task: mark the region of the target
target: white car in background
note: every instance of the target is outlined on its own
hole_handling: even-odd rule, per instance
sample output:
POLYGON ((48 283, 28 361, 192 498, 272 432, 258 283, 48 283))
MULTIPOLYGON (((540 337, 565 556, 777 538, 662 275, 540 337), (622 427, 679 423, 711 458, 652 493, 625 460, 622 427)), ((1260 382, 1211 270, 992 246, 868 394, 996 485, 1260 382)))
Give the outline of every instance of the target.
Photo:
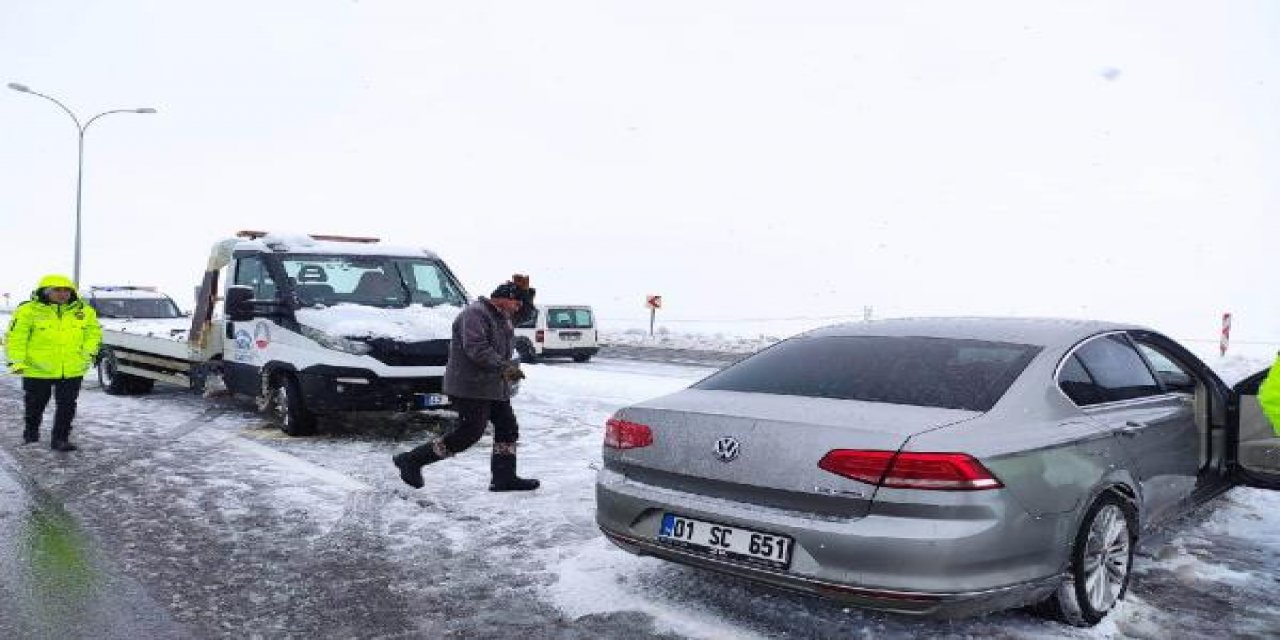
POLYGON ((542 305, 533 319, 516 326, 516 348, 522 362, 531 363, 541 358, 556 357, 570 357, 576 362, 586 362, 599 351, 598 336, 592 308, 586 305, 542 305))
MULTIPOLYGON (((94 308, 100 321, 177 320, 185 316, 176 303, 167 295, 150 286, 91 286, 87 291, 81 292, 85 302, 94 308)), ((171 324, 185 330, 185 321, 178 321, 171 324)), ((126 326, 127 322, 110 322, 126 326)))

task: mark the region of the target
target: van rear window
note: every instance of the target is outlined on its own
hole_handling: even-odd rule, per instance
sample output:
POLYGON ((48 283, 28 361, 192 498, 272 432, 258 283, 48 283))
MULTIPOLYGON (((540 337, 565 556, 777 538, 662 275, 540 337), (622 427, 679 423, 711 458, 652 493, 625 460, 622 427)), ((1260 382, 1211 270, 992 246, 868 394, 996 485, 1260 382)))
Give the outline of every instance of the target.
POLYGON ((693 388, 843 399, 979 411, 988 411, 1000 398, 1041 348, 1030 345, 972 340, 916 337, 890 337, 868 336, 836 337, 793 337, 725 369, 696 384, 693 388))
POLYGON ((547 327, 551 329, 585 329, 593 327, 592 311, 588 309, 572 308, 547 308, 547 327))

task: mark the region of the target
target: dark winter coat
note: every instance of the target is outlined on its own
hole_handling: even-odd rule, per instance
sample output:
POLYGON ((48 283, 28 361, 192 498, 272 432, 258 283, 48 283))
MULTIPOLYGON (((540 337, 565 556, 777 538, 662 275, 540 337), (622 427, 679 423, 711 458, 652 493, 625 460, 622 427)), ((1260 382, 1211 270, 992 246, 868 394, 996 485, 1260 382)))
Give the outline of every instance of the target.
POLYGON ((444 380, 443 392, 451 396, 495 400, 509 400, 511 396, 511 384, 502 377, 502 371, 513 362, 514 327, 504 314, 482 296, 461 311, 452 324, 452 336, 444 380))

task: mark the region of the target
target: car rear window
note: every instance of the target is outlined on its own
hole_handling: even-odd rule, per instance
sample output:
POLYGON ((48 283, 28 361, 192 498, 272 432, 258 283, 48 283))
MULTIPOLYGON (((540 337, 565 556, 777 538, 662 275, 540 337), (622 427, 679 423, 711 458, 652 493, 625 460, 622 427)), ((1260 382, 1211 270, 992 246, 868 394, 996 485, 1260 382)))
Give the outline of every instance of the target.
POLYGON ((1040 349, 1036 346, 989 341, 916 337, 795 337, 746 359, 694 385, 696 389, 734 391, 831 398, 980 411, 990 410, 1040 349))

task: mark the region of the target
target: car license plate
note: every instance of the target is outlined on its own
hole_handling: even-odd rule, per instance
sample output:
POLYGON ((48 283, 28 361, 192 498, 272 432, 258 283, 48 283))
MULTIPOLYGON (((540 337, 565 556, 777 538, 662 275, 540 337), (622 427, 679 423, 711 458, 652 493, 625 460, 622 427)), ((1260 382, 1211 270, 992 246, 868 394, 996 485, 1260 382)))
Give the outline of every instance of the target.
POLYGON ((436 393, 426 393, 424 394, 416 394, 417 403, 417 407, 421 409, 441 407, 450 404, 447 395, 436 393))
POLYGON ((789 567, 794 541, 789 537, 689 518, 666 512, 663 517, 658 534, 658 541, 715 556, 782 569, 789 567))
POLYGON ((579 333, 561 333, 559 337, 565 341, 577 341, 581 338, 579 333))

